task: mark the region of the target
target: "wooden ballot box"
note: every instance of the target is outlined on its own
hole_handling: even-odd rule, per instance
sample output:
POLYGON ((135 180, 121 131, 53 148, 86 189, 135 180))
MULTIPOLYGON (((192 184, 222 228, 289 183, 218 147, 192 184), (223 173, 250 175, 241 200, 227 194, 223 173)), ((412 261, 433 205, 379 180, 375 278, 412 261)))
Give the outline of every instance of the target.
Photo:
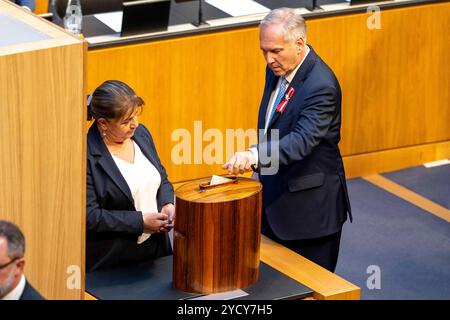
POLYGON ((246 178, 234 177, 232 182, 216 186, 209 186, 209 179, 200 179, 184 184, 176 190, 176 217, 174 233, 173 283, 175 288, 186 292, 201 293, 217 293, 246 287, 256 282, 259 276, 259 262, 262 197, 262 186, 258 181, 246 178))

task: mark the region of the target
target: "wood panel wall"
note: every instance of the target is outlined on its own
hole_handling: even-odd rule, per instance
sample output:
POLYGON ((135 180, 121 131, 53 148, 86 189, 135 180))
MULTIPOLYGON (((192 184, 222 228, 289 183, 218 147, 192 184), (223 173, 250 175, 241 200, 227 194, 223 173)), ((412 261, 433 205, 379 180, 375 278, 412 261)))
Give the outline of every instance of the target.
POLYGON ((50 24, 5 2, 0 0, 0 12, 7 13, 52 36, 52 39, 0 49, 0 88, 2 120, 0 127, 0 218, 12 221, 19 225, 26 238, 25 273, 29 281, 48 299, 81 299, 84 285, 85 219, 86 158, 85 111, 84 63, 87 47, 83 42, 53 28, 50 24))
POLYGON ((369 14, 360 14, 324 19, 313 20, 309 22, 309 41, 335 72, 340 82, 343 93, 343 119, 341 151, 346 156, 434 142, 450 140, 450 61, 448 53, 450 46, 450 34, 445 30, 450 30, 450 3, 439 4, 381 11, 381 29, 368 29, 366 23, 369 14))
POLYGON ((35 11, 33 11, 37 14, 47 13, 48 12, 48 8, 49 0, 35 0, 36 6, 35 11))
MULTIPOLYGON (((450 141, 450 61, 448 54, 450 50, 450 4, 446 2, 381 11, 381 29, 368 29, 366 24, 369 14, 356 14, 308 20, 308 42, 336 73, 343 89, 343 117, 341 149, 348 171, 352 177, 375 172, 380 169, 389 170, 420 164, 424 158, 434 160, 436 155, 450 157, 448 144, 437 144, 438 152, 424 154, 433 144, 450 141), (383 155, 387 150, 396 153, 384 166, 378 165, 386 160, 383 155), (410 148, 416 148, 405 163, 403 153, 410 148)), ((222 173, 219 165, 210 165, 197 155, 198 164, 175 164, 171 153, 180 140, 171 141, 171 136, 176 129, 186 129, 191 133, 192 162, 194 162, 194 150, 200 142, 206 148, 212 141, 202 141, 199 128, 194 131, 194 120, 202 121, 202 133, 211 128, 219 130, 230 148, 231 140, 226 140, 225 130, 241 128, 245 130, 256 127, 257 114, 264 83, 265 62, 259 49, 258 28, 253 27, 208 34, 88 51, 88 89, 90 93, 106 79, 119 79, 128 83, 145 99, 147 105, 140 119, 153 133, 160 155, 172 181, 182 181, 222 173)))
MULTIPOLYGON (((241 30, 174 39, 88 52, 88 93, 92 91, 106 79, 119 79, 129 84, 147 103, 139 120, 148 127, 153 135, 162 160, 171 177, 175 181, 186 180, 207 176, 215 172, 221 173, 220 165, 206 164, 201 154, 210 141, 202 143, 202 137, 208 129, 214 128, 223 133, 224 141, 226 129, 241 129, 256 128, 257 122, 257 105, 264 83, 264 61, 259 51, 259 40, 255 31, 241 30), (175 165, 171 159, 171 150, 180 140, 171 141, 171 134, 178 129, 185 129, 191 133, 191 164, 175 165), (195 121, 201 121, 201 129, 199 124, 194 131, 195 121), (199 150, 200 156, 195 155, 195 150, 199 150)), ((225 161, 225 154, 220 161, 225 161)))

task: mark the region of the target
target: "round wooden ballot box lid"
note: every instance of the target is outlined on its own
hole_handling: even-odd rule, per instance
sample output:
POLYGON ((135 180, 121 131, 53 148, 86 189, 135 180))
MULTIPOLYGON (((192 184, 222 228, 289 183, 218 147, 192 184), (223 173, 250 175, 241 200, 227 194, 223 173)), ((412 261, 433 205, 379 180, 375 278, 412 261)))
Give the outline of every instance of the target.
POLYGON ((262 185, 258 181, 246 178, 234 177, 235 181, 216 186, 209 186, 209 178, 191 181, 179 187, 176 191, 176 217, 174 231, 174 254, 173 279, 174 287, 183 291, 197 293, 212 293, 228 291, 246 287, 256 282, 259 276, 259 256, 262 200, 262 185))

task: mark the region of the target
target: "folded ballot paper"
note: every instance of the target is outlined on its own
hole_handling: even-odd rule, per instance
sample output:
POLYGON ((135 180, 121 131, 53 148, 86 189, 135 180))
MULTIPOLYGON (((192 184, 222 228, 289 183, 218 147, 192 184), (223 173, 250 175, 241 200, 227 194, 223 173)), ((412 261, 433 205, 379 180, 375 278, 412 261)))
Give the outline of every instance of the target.
POLYGON ((232 179, 226 178, 221 176, 213 175, 212 176, 210 181, 210 185, 217 185, 233 181, 232 179))

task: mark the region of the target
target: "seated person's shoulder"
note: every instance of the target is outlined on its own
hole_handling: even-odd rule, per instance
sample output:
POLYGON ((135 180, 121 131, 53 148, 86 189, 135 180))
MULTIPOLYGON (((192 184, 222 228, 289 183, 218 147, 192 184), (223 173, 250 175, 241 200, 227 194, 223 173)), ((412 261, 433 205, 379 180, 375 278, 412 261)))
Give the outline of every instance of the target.
POLYGON ((23 292, 20 298, 20 300, 45 300, 45 299, 31 284, 27 281, 23 292))

